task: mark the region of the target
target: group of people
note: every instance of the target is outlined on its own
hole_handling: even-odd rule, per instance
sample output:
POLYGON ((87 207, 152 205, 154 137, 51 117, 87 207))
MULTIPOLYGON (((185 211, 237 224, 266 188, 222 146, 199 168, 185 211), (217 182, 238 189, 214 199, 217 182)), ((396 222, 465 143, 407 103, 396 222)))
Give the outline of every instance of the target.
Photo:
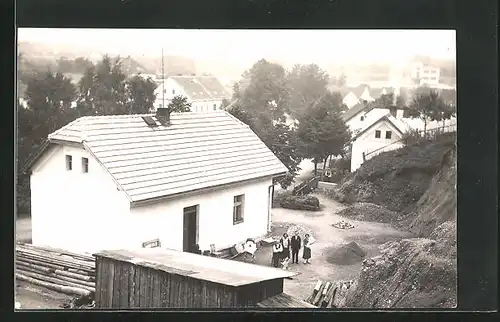
POLYGON ((313 241, 309 234, 305 234, 304 238, 303 243, 298 233, 290 238, 285 232, 279 242, 274 245, 273 244, 272 266, 277 267, 281 265, 286 269, 291 257, 292 264, 299 263, 299 250, 303 247, 303 256, 304 264, 310 263, 311 255, 311 249, 310 247, 313 241))

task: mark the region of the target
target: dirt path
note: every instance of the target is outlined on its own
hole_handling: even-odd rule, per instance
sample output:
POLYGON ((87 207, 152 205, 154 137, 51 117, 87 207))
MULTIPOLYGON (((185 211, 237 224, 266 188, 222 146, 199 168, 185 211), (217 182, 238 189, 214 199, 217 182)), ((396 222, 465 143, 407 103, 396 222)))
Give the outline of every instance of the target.
POLYGON ((61 305, 66 302, 71 300, 73 298, 71 296, 63 294, 46 289, 42 287, 36 286, 20 281, 16 281, 16 288, 15 301, 21 303, 21 310, 26 309, 61 309, 61 305))
MULTIPOLYGON (((388 241, 410 236, 405 232, 399 231, 386 224, 349 220, 334 213, 344 208, 342 205, 320 194, 314 194, 320 201, 324 208, 318 212, 299 211, 280 208, 274 208, 272 214, 274 228, 273 235, 282 234, 285 230, 283 223, 299 224, 312 230, 316 241, 312 246, 312 264, 298 264, 290 265, 291 270, 301 273, 292 280, 285 280, 285 293, 304 299, 309 295, 318 279, 327 280, 355 279, 360 272, 361 262, 350 265, 336 265, 327 261, 332 252, 342 245, 354 241, 365 250, 367 254, 365 258, 373 257, 379 254, 378 246, 388 241), (356 226, 352 229, 344 230, 335 228, 330 225, 341 220, 345 220, 356 226)), ((271 252, 269 248, 262 248, 256 255, 257 263, 266 265, 270 260, 271 252)), ((301 251, 298 256, 303 256, 301 251)))

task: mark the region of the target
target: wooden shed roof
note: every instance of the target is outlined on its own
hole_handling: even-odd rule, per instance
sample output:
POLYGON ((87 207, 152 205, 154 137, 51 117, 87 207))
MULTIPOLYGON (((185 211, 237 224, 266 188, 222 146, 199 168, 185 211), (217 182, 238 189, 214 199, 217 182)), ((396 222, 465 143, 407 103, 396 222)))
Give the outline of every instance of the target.
POLYGON ((288 278, 299 274, 281 269, 262 266, 241 262, 173 250, 169 249, 155 248, 143 248, 135 250, 120 250, 102 251, 93 255, 109 258, 120 261, 164 271, 171 274, 175 274, 212 282, 236 287, 255 283, 268 280, 288 278))
POLYGON ((154 115, 91 116, 79 118, 49 135, 49 141, 57 141, 81 143, 103 166, 127 195, 132 203, 152 199, 264 177, 286 173, 288 170, 250 128, 225 111, 218 111, 211 113, 172 113, 169 126, 161 125, 154 115), (156 126, 149 126, 142 117, 150 116, 156 126))

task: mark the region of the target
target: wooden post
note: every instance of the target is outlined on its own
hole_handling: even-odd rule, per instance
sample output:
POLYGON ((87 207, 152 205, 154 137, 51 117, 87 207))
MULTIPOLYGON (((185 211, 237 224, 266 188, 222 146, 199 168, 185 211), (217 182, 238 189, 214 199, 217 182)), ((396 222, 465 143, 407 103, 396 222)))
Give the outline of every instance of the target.
POLYGON ((362 154, 363 162, 367 161, 366 160, 366 156, 364 151, 362 154))

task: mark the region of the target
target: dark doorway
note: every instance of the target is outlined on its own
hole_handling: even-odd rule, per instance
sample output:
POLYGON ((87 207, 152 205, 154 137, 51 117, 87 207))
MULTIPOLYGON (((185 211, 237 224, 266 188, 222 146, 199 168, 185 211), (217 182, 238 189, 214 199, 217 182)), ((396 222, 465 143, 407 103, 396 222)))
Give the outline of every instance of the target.
POLYGON ((183 209, 183 252, 193 251, 194 247, 198 242, 198 205, 187 207, 183 209))

